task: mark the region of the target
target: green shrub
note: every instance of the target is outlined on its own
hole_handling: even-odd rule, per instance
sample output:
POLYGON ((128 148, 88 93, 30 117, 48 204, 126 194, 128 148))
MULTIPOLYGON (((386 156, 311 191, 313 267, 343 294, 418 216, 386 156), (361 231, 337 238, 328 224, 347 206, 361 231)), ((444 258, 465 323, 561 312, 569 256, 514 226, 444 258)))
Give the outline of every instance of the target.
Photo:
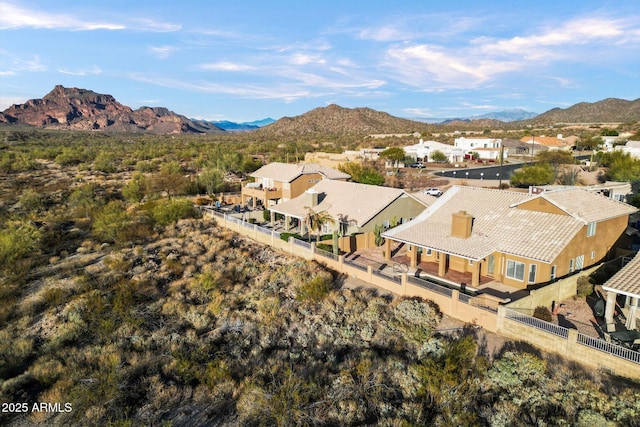
POLYGON ((188 199, 172 199, 167 201, 161 201, 156 204, 152 211, 152 216, 154 221, 157 225, 164 226, 182 219, 194 217, 196 213, 193 205, 188 199))
POLYGON ((549 322, 553 322, 553 319, 551 311, 547 307, 543 306, 539 306, 534 309, 533 317, 549 322))
POLYGON ((40 232, 34 227, 26 223, 10 224, 4 229, 0 230, 0 269, 11 268, 16 261, 30 255, 38 246, 40 236, 40 232))
POLYGON ((94 170, 95 170, 107 173, 113 173, 117 171, 115 163, 115 158, 113 154, 106 152, 100 152, 96 157, 94 161, 93 166, 94 170))
POLYGON ((116 242, 128 228, 131 222, 130 218, 126 211, 126 206, 121 201, 112 201, 107 204, 95 217, 93 226, 93 230, 97 237, 106 242, 116 242))
POLYGON ((302 284, 297 291, 297 299, 303 301, 317 302, 323 299, 328 295, 332 288, 332 284, 333 280, 331 274, 327 272, 321 272, 308 281, 302 284))
POLYGON ((594 286, 591 282, 588 276, 583 276, 578 278, 577 283, 577 287, 576 296, 584 298, 592 294, 594 290, 594 286))
POLYGON ((292 233, 284 232, 285 233, 280 233, 280 238, 283 240, 288 242, 289 241, 289 237, 293 237, 300 240, 305 240, 302 236, 296 233, 292 233))

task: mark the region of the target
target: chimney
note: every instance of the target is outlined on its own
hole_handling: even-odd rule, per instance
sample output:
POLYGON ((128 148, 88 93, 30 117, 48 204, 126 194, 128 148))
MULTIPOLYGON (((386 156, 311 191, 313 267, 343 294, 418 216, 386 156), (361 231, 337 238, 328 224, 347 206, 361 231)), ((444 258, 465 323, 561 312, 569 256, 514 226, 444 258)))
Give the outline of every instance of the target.
POLYGON ((460 211, 460 212, 452 214, 451 236, 465 239, 471 236, 472 229, 473 217, 465 211, 460 211))
POLYGON ((318 205, 319 199, 319 194, 315 189, 311 188, 305 191, 305 195, 307 202, 307 206, 310 207, 314 207, 318 205))

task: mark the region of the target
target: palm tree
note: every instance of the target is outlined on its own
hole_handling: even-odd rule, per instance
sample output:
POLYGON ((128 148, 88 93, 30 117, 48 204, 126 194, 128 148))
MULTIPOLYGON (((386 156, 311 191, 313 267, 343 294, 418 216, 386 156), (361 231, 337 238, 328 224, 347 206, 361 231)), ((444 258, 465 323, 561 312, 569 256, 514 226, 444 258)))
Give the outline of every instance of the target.
POLYGON ((307 213, 303 220, 305 225, 309 231, 309 241, 311 241, 311 232, 314 231, 316 232, 316 241, 320 240, 319 239, 319 235, 324 225, 328 223, 335 223, 335 219, 325 210, 317 212, 310 207, 304 207, 307 209, 307 213))

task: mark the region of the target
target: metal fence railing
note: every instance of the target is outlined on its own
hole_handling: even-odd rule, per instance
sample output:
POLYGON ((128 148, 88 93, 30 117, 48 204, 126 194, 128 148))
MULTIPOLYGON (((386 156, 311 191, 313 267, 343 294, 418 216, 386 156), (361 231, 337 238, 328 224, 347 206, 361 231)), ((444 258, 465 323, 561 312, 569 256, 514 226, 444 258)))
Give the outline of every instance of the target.
POLYGON ((577 342, 582 345, 593 348, 606 353, 640 364, 640 352, 617 345, 606 341, 600 338, 595 338, 578 332, 577 342))
POLYGON ((338 261, 339 257, 338 255, 333 253, 316 247, 315 253, 324 257, 329 258, 335 261, 338 261))
POLYGON ((566 339, 568 338, 568 329, 564 327, 533 317, 521 313, 510 309, 505 309, 505 317, 512 320, 531 326, 535 328, 566 339))
POLYGON ((393 274, 392 272, 388 272, 383 269, 384 270, 377 269, 373 269, 372 272, 375 275, 392 281, 396 283, 400 284, 402 280, 401 276, 393 274))
POLYGON ((452 289, 446 287, 438 284, 434 282, 413 276, 407 276, 407 281, 412 284, 416 285, 448 297, 450 298, 452 295, 452 289))
POLYGON ((293 240, 293 244, 304 248, 310 250, 312 246, 311 247, 311 243, 307 242, 291 237, 289 237, 293 240))
POLYGON ((344 259, 344 263, 349 265, 362 271, 368 271, 368 266, 346 259, 344 259))

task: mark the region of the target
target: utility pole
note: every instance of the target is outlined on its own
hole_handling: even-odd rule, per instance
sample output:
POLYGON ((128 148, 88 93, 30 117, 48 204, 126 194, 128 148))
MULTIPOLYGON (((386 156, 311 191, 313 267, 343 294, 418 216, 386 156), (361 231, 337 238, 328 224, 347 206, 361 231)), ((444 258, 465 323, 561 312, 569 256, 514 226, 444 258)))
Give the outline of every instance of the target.
POLYGON ((502 142, 501 143, 500 161, 499 176, 499 189, 502 189, 502 171, 504 155, 504 146, 502 142))

